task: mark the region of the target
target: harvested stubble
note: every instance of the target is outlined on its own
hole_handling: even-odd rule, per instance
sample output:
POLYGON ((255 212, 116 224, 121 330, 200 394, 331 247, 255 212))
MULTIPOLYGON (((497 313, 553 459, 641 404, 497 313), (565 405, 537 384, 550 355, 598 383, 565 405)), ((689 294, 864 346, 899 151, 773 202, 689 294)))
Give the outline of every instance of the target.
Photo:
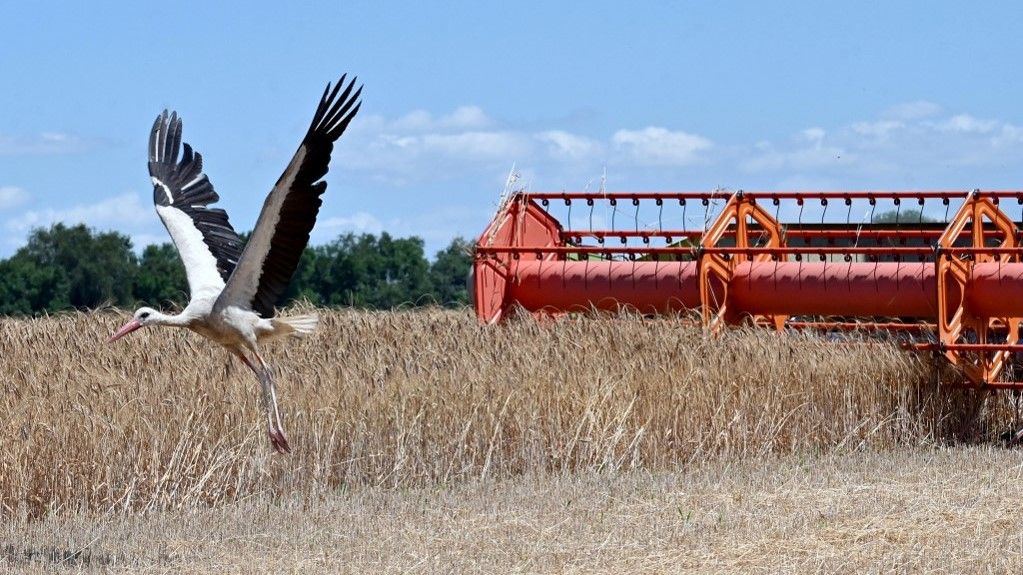
POLYGON ((465 573, 651 574, 868 573, 1023 573, 1023 480, 1018 451, 994 447, 915 448, 812 456, 788 455, 745 461, 708 461, 681 471, 522 475, 512 479, 406 489, 360 488, 308 504, 287 498, 270 503, 257 498, 209 509, 172 510, 158 513, 62 513, 35 520, 0 522, 0 572, 51 573, 61 568, 76 572, 225 574, 288 573, 370 574, 465 573))
MULTIPOLYGON (((387 312, 325 311, 316 336, 274 345, 264 351, 278 367, 279 392, 294 453, 285 457, 273 455, 267 443, 254 380, 242 365, 192 332, 167 329, 143 330, 112 346, 103 342, 125 315, 111 312, 0 322, 0 372, 3 383, 2 407, 10 418, 0 429, 0 495, 4 513, 84 509, 107 510, 168 509, 287 494, 309 499, 355 486, 403 487, 523 474, 673 468, 712 458, 883 448, 943 441, 957 425, 965 395, 936 390, 930 365, 887 344, 834 345, 804 334, 783 336, 768 331, 735 331, 713 339, 671 320, 576 319, 540 324, 524 318, 501 327, 479 327, 468 311, 427 310, 387 312)), ((1006 400, 980 411, 980 422, 999 427, 1009 419, 1006 400)))

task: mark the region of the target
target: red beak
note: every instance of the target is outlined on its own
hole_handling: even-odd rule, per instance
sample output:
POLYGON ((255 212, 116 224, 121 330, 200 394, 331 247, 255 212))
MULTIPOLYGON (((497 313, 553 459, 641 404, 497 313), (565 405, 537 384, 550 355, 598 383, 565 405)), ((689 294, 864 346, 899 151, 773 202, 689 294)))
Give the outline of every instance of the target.
POLYGON ((142 327, 141 323, 134 319, 132 319, 115 332, 108 340, 109 344, 136 330, 142 327))

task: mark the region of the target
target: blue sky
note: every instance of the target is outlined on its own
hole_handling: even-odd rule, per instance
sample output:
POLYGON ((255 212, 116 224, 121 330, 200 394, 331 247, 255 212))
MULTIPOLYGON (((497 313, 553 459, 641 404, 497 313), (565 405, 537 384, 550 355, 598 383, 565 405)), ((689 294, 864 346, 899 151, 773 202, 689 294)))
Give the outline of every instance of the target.
POLYGON ((168 239, 152 209, 145 146, 152 120, 164 108, 176 109, 185 119, 185 139, 205 156, 207 170, 237 230, 251 228, 264 197, 295 150, 325 83, 347 70, 365 83, 362 111, 335 150, 325 202, 312 241, 321 244, 346 231, 421 235, 432 254, 456 235, 475 236, 486 226, 513 163, 529 190, 594 189, 605 171, 610 190, 811 189, 1023 188, 1023 9, 1017 3, 784 2, 656 3, 447 2, 441 5, 376 2, 250 3, 244 8, 206 2, 0 3, 0 69, 5 77, 0 103, 0 257, 14 252, 32 227, 63 220, 123 231, 139 245, 168 239))

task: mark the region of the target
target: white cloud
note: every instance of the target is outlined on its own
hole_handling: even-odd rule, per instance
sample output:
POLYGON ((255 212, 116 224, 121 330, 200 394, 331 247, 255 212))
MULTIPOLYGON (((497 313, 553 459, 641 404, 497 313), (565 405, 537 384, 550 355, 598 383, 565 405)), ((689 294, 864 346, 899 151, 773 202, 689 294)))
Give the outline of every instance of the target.
POLYGON ((947 186, 965 182, 972 186, 1012 185, 1019 175, 1012 167, 1023 163, 1023 127, 999 120, 985 119, 966 113, 946 113, 937 105, 925 102, 916 102, 895 107, 874 118, 829 128, 813 127, 796 132, 788 142, 759 142, 736 154, 738 166, 748 173, 760 176, 771 174, 783 181, 793 178, 806 181, 832 181, 842 186, 869 185, 898 186, 947 186), (984 168, 981 179, 970 168, 984 168))
POLYGON ((481 129, 489 127, 492 123, 491 119, 484 113, 482 109, 476 106, 464 106, 458 108, 448 115, 442 116, 438 122, 438 126, 443 128, 464 129, 481 129))
POLYGON ((415 110, 392 121, 379 116, 370 116, 364 123, 376 131, 395 132, 426 132, 450 130, 482 130, 490 127, 495 123, 477 106, 461 106, 449 113, 436 117, 426 110, 415 110))
POLYGON ((45 227, 58 222, 69 224, 81 223, 100 229, 112 229, 134 231, 140 231, 151 227, 156 220, 151 205, 144 205, 137 194, 129 193, 109 198, 93 204, 81 204, 63 209, 48 208, 40 210, 30 210, 6 221, 7 230, 23 233, 38 227, 45 227))
POLYGON ((937 104, 927 101, 915 101, 895 105, 881 114, 883 118, 895 120, 907 120, 905 121, 917 120, 938 115, 942 112, 942 108, 937 104))
POLYGON ((807 141, 815 145, 816 147, 820 147, 826 134, 825 130, 819 127, 811 127, 801 131, 800 136, 807 141))
POLYGON ((29 199, 29 194, 21 188, 13 186, 0 186, 0 210, 5 210, 13 208, 23 204, 29 199))
POLYGON ((46 228, 57 223, 72 225, 83 224, 100 231, 117 231, 130 237, 134 248, 139 251, 147 245, 172 241, 166 234, 151 204, 143 201, 139 195, 132 193, 128 193, 104 199, 94 203, 84 203, 61 209, 47 208, 29 210, 8 218, 2 223, 6 233, 3 242, 13 250, 25 244, 30 231, 37 228, 46 228))
POLYGON ((318 222, 316 228, 320 232, 334 235, 345 232, 368 233, 378 234, 385 229, 380 220, 371 214, 360 211, 348 216, 336 216, 327 218, 318 222))
POLYGON ((695 163, 701 159, 700 153, 713 147, 711 141, 700 136, 680 131, 671 131, 662 127, 651 126, 638 130, 620 129, 612 136, 612 144, 629 160, 639 165, 660 166, 680 166, 695 163))
POLYGON ((394 120, 375 115, 362 120, 346 137, 346 145, 338 148, 337 161, 344 168, 359 173, 374 183, 398 187, 451 179, 471 177, 477 180, 505 172, 511 163, 545 174, 571 174, 574 179, 589 177, 598 171, 603 163, 611 162, 625 167, 689 165, 703 159, 703 152, 713 147, 709 139, 696 135, 655 126, 636 130, 624 128, 603 139, 554 127, 532 130, 503 125, 477 106, 461 106, 448 113, 436 115, 424 110, 413 111, 394 120))
POLYGON ((594 159, 603 153, 603 147, 600 142, 595 140, 560 130, 551 130, 538 133, 534 136, 541 142, 547 144, 547 153, 553 158, 568 161, 577 161, 594 159))
POLYGON ((442 202, 429 202, 418 209, 398 212, 391 218, 384 220, 370 213, 361 211, 352 214, 321 218, 313 229, 310 245, 320 245, 334 241, 341 235, 349 232, 357 234, 369 233, 378 235, 384 231, 395 237, 416 236, 424 240, 427 257, 431 257, 457 236, 474 237, 493 215, 493 208, 480 206, 469 207, 459 204, 446 204, 442 202))
POLYGON ((857 134, 883 140, 889 137, 892 132, 902 129, 905 125, 903 121, 889 120, 857 122, 851 125, 851 130, 857 134))
POLYGON ((992 132, 999 126, 997 122, 988 120, 982 120, 974 117, 968 114, 960 114, 951 117, 943 121, 933 124, 938 129, 943 131, 973 133, 983 134, 992 132))
POLYGON ((470 207, 462 205, 442 205, 424 206, 422 210, 405 214, 386 222, 386 231, 397 237, 418 236, 425 241, 427 255, 432 258, 436 251, 447 245, 456 236, 472 238, 479 234, 485 224, 493 216, 494 210, 480 207, 470 207))
POLYGON ((482 112, 473 108, 461 108, 437 121, 424 112, 410 114, 395 122, 378 121, 376 130, 365 128, 354 133, 338 151, 337 160, 344 168, 367 174, 372 180, 393 185, 406 185, 410 183, 442 179, 508 163, 531 155, 535 146, 528 134, 509 130, 489 130, 463 129, 467 126, 484 124, 482 112), (407 128, 398 131, 395 126, 407 128))
POLYGON ((915 101, 892 106, 876 115, 833 126, 816 120, 792 131, 787 139, 753 134, 748 141, 723 143, 710 136, 661 126, 621 126, 599 135, 552 125, 526 128, 498 121, 477 106, 463 106, 441 114, 418 110, 392 120, 377 115, 362 122, 338 150, 337 163, 375 186, 407 187, 444 181, 489 182, 503 179, 509 166, 514 163, 522 173, 531 174, 531 189, 582 188, 600 175, 603 166, 610 168, 608 187, 666 187, 699 185, 756 186, 792 181, 833 182, 840 186, 893 186, 958 185, 959 181, 948 177, 960 175, 972 185, 994 185, 990 175, 1000 169, 1002 186, 1015 166, 1023 165, 1023 126, 962 111, 947 111, 932 101, 915 101), (686 182, 666 181, 659 169, 685 166, 688 176, 686 182), (970 167, 984 168, 982 181, 965 169, 970 167))
POLYGON ((1023 143, 1023 127, 1008 124, 1004 124, 999 127, 998 133, 991 137, 991 142, 994 147, 1000 147, 1015 146, 1023 143))
POLYGON ((26 136, 18 136, 0 135, 0 156, 41 155, 57 155, 81 152, 87 150, 93 143, 75 135, 58 132, 44 132, 39 134, 26 136))
MULTIPOLYGON (((424 110, 416 110, 390 123, 388 127, 393 130, 420 130, 429 129, 433 123, 433 118, 431 114, 424 110)), ((381 118, 378 118, 381 122, 385 121, 381 118)))
POLYGON ((833 166, 844 159, 847 163, 851 158, 850 154, 840 147, 824 145, 822 140, 810 141, 810 147, 805 146, 787 150, 761 148, 759 155, 740 161, 740 168, 750 172, 777 171, 795 171, 814 170, 833 166))
POLYGON ((409 138, 409 143, 416 148, 417 153, 442 155, 454 159, 467 159, 471 160, 486 159, 502 160, 528 154, 530 150, 530 143, 522 135, 511 132, 489 132, 471 131, 452 134, 429 134, 416 138, 409 138))

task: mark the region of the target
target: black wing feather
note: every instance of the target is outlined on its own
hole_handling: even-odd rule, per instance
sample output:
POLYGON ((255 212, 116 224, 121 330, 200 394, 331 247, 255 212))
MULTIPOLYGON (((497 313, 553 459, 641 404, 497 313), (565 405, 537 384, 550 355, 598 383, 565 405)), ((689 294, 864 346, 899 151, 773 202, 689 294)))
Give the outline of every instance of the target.
POLYGON ((202 171, 202 157, 186 143, 182 145, 182 122, 175 112, 169 113, 165 110, 154 122, 150 140, 149 174, 169 188, 170 198, 160 185, 154 185, 154 204, 162 206, 173 206, 188 215, 202 235, 204 242, 216 259, 218 272, 226 283, 241 256, 244 243, 232 227, 224 209, 207 207, 218 201, 219 197, 209 179, 202 171), (179 150, 184 147, 180 163, 178 159, 179 150))
MULTIPOLYGON (((275 306, 286 290, 307 244, 328 183, 321 179, 327 174, 334 142, 341 136, 360 108, 361 85, 353 94, 356 78, 352 79, 342 93, 338 94, 347 79, 344 74, 332 90, 329 83, 301 145, 305 154, 288 188, 287 195, 281 206, 268 253, 264 259, 257 289, 251 302, 252 309, 264 317, 272 317, 275 306)), ((285 180, 290 169, 278 181, 276 187, 288 184, 285 180)))

